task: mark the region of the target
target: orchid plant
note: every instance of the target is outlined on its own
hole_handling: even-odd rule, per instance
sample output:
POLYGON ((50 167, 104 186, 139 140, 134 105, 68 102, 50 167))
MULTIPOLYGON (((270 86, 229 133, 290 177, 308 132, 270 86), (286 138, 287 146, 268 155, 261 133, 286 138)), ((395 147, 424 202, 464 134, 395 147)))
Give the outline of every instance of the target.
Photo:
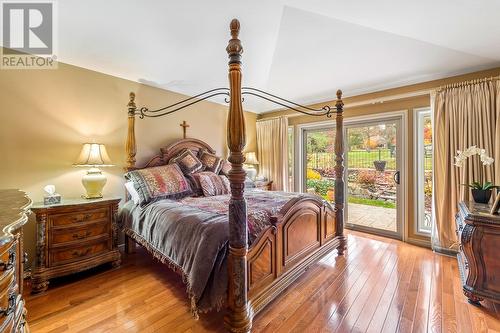
MULTIPOLYGON (((467 159, 476 155, 479 155, 481 161, 484 169, 485 167, 493 164, 494 159, 486 154, 486 150, 473 145, 463 151, 458 150, 455 157, 455 161, 454 165, 458 167, 463 167, 467 159)), ((469 184, 463 184, 464 186, 468 186, 473 189, 483 190, 487 190, 495 188, 500 186, 495 186, 492 182, 486 181, 482 179, 485 172, 482 172, 480 176, 480 181, 476 181, 469 184)))

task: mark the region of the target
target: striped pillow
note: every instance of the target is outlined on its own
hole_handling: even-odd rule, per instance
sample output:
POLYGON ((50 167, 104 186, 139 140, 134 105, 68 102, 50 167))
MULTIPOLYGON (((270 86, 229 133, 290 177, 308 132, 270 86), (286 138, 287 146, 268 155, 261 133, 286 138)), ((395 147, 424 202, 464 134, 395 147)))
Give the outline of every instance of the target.
POLYGON ((230 185, 229 181, 226 177, 222 175, 218 175, 212 172, 201 172, 192 176, 199 178, 199 183, 205 197, 210 196, 222 195, 230 193, 230 185))
POLYGON ((142 206, 152 201, 169 198, 174 199, 178 199, 187 196, 191 194, 191 189, 188 182, 177 164, 170 164, 161 166, 137 170, 128 172, 125 176, 126 179, 132 181, 139 195, 139 204, 142 206))

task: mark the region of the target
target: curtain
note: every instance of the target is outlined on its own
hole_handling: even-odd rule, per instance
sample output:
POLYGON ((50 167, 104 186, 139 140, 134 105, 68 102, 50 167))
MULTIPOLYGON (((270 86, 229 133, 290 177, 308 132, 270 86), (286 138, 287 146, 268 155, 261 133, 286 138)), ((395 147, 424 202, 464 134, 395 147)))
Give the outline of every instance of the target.
POLYGON ((259 167, 259 175, 265 177, 269 180, 273 181, 272 186, 272 190, 288 191, 288 119, 281 115, 280 117, 267 120, 258 121, 256 125, 257 135, 257 143, 259 167))
POLYGON ((437 92, 433 99, 434 129, 435 133, 434 140, 434 223, 432 235, 432 247, 439 252, 452 252, 456 250, 457 241, 454 220, 459 200, 470 200, 470 189, 460 184, 468 184, 479 179, 479 173, 484 172, 486 179, 500 186, 500 80, 481 80, 447 87, 437 92), (484 169, 478 158, 469 158, 463 168, 454 167, 454 157, 458 150, 463 150, 473 145, 485 149, 488 155, 494 158, 495 162, 484 169))

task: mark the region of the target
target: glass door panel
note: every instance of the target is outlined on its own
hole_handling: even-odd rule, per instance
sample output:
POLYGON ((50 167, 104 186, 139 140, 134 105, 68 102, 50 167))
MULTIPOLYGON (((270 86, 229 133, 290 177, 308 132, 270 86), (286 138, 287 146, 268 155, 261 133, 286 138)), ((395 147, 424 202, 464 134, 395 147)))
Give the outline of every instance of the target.
POLYGON ((373 122, 354 123, 346 126, 346 157, 347 179, 346 183, 347 209, 347 217, 346 222, 347 226, 352 228, 401 238, 402 223, 402 213, 399 207, 399 191, 401 178, 400 167, 400 162, 401 151, 399 134, 401 119, 392 119, 373 122))
POLYGON ((305 169, 304 171, 303 188, 305 192, 312 193, 316 193, 331 202, 334 202, 334 171, 335 161, 334 150, 335 132, 333 127, 321 129, 307 130, 303 131, 304 163, 305 169))

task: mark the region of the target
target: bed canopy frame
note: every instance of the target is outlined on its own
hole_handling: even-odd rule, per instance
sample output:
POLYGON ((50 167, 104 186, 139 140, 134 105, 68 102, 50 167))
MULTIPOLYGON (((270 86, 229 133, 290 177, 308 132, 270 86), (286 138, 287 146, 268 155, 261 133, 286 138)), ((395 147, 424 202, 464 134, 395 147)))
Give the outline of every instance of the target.
MULTIPOLYGON (((251 330, 253 316, 287 287, 316 259, 336 247, 340 256, 344 252, 346 240, 343 234, 344 218, 344 180, 343 103, 341 90, 337 90, 335 106, 326 105, 320 108, 313 108, 296 103, 255 88, 241 86, 242 71, 241 66, 242 45, 239 39, 240 24, 237 19, 233 19, 230 24, 231 38, 226 49, 229 57, 229 88, 216 88, 161 108, 152 110, 146 107, 137 107, 135 103, 135 94, 131 91, 128 106, 128 132, 126 146, 126 171, 137 169, 136 160, 135 117, 143 118, 148 117, 153 118, 165 116, 181 110, 207 99, 217 96, 225 96, 225 102, 229 104, 229 111, 227 121, 227 143, 230 153, 228 159, 232 166, 228 176, 231 189, 228 218, 229 222, 228 284, 227 313, 224 320, 226 328, 232 332, 247 332, 251 330), (245 158, 243 153, 246 143, 246 129, 242 103, 245 95, 261 98, 280 106, 306 115, 331 118, 335 114, 336 129, 335 144, 335 173, 334 236, 329 248, 318 251, 298 265, 300 269, 292 269, 283 273, 273 289, 264 296, 249 298, 248 257, 247 226, 247 207, 244 195, 244 185, 246 174, 243 168, 245 158)), ((184 139, 170 146, 166 153, 172 154, 190 146, 211 148, 200 140, 192 139, 184 139)), ((155 166, 161 156, 156 156, 146 166, 155 166)), ((322 212, 324 216, 328 215, 328 211, 322 212)))

